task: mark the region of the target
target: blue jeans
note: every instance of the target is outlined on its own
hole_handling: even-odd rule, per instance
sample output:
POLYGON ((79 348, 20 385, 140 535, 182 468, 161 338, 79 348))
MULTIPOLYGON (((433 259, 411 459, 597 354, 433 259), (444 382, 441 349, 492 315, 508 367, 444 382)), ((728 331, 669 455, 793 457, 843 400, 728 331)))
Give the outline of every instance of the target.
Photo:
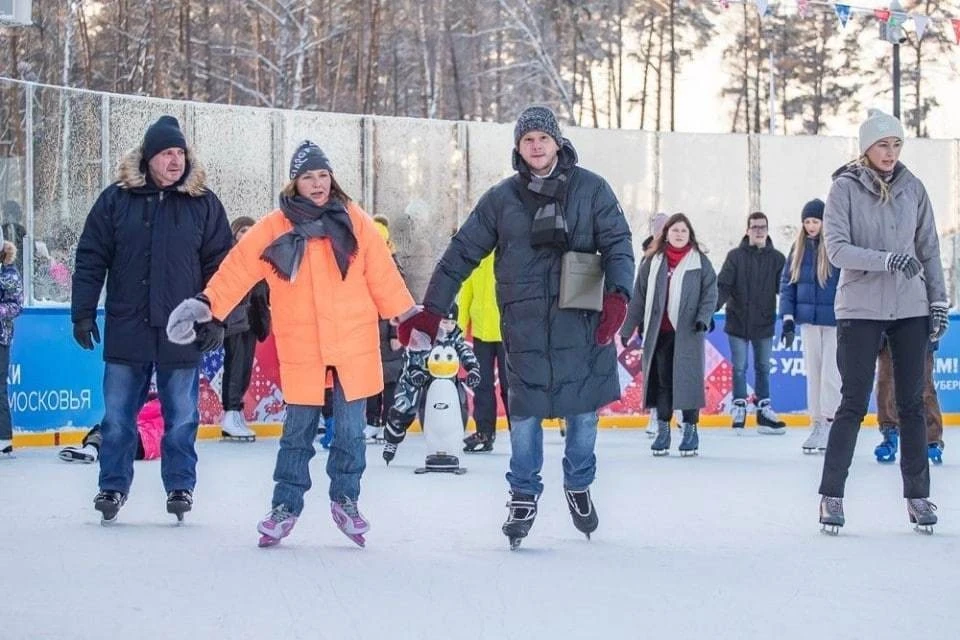
MULTIPOLYGON (((543 441, 542 418, 510 416, 511 427, 510 434, 512 451, 509 471, 506 478, 513 492, 539 496, 543 490, 540 472, 543 462, 543 441)), ((598 418, 596 411, 566 417, 565 451, 563 461, 564 489, 584 490, 592 484, 596 470, 596 457, 594 451, 597 432, 598 418)))
MULTIPOLYGON (((312 486, 308 465, 315 454, 314 441, 322 411, 321 406, 297 405, 288 405, 273 478, 276 483, 272 501, 273 507, 283 504, 293 513, 299 516, 304 506, 304 495, 312 486)), ((337 501, 344 497, 356 502, 360 493, 360 480, 366 465, 365 459, 366 443, 364 435, 366 398, 347 402, 338 377, 334 376, 333 404, 333 416, 336 426, 327 461, 326 470, 330 479, 329 494, 331 501, 337 501)))
MULTIPOLYGON (((128 495, 135 471, 133 465, 138 446, 137 415, 145 402, 155 366, 152 362, 133 366, 106 362, 103 381, 105 413, 101 428, 103 440, 99 455, 100 469, 99 485, 102 491, 119 491, 128 495)), ((164 433, 161 443, 161 476, 166 491, 195 489, 197 457, 195 443, 199 421, 198 401, 199 387, 199 368, 156 370, 157 387, 164 420, 164 433)))
POLYGON ((728 335, 731 352, 731 356, 733 371, 733 396, 735 400, 747 398, 747 383, 746 379, 748 346, 752 345, 754 358, 754 370, 755 380, 754 389, 757 400, 764 400, 770 397, 769 383, 770 361, 773 343, 773 337, 748 340, 734 336, 728 335))

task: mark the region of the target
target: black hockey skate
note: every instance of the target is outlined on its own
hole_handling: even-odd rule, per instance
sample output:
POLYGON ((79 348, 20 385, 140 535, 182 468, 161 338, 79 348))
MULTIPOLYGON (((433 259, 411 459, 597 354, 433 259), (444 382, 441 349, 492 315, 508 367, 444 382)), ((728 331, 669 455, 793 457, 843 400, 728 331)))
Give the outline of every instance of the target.
POLYGON ((406 431, 387 421, 384 427, 383 435, 385 442, 382 454, 383 458, 388 465, 394 459, 398 446, 404 440, 406 431))
POLYGON ((101 525, 108 525, 115 522, 119 511, 126 501, 126 495, 117 491, 101 491, 95 496, 94 503, 94 508, 102 514, 101 525))
POLYGON ((907 507, 910 523, 915 525, 915 531, 929 535, 933 533, 933 526, 938 522, 938 517, 934 512, 937 508, 935 504, 924 498, 907 499, 907 507))
POLYGON ((463 439, 464 445, 463 451, 468 453, 483 452, 489 452, 493 451, 493 446, 495 439, 495 435, 476 432, 463 439))
POLYGON ((168 493, 167 498, 167 512, 176 516, 179 524, 184 520, 184 514, 192 510, 193 496, 191 490, 173 490, 168 493))
POLYGON ((598 526, 598 517, 588 488, 583 490, 574 490, 566 489, 565 494, 568 506, 574 525, 580 532, 584 533, 589 541, 592 532, 596 530, 598 526))
POLYGON ((507 519, 501 529, 509 539, 511 551, 518 549, 523 538, 525 538, 533 524, 537 513, 537 498, 531 494, 511 493, 510 501, 506 505, 509 510, 507 519))
POLYGON ((839 529, 845 525, 845 518, 843 513, 842 498, 825 496, 822 496, 820 504, 820 512, 819 521, 821 525, 821 531, 826 534, 835 536, 839 534, 839 529))

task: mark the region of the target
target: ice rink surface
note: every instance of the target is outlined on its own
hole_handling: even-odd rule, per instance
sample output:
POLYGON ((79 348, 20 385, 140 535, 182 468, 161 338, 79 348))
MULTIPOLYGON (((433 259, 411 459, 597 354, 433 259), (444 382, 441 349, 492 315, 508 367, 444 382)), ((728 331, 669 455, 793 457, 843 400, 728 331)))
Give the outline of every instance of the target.
POLYGON ((877 465, 871 453, 880 436, 870 428, 862 431, 844 502, 848 524, 835 539, 819 533, 817 487, 823 458, 800 453, 805 429, 790 429, 786 436, 735 435, 727 429, 703 429, 700 457, 679 458, 677 429, 669 458, 652 458, 647 436, 640 430, 601 430, 598 439, 598 475, 592 491, 601 523, 591 542, 573 528, 562 493, 562 439, 556 430, 545 431, 545 488, 535 526, 519 551, 511 552, 499 528, 506 517, 508 434, 500 433, 494 453, 464 456, 466 475, 414 475, 425 454, 421 434, 410 434, 390 468, 383 465, 379 446, 369 446, 360 507, 372 524, 365 550, 354 546, 330 519, 323 451, 312 462, 314 485, 296 529, 278 548, 257 549, 256 522, 269 510, 276 439, 249 444, 201 441, 197 503, 180 528, 166 512, 158 462, 138 462, 132 492, 116 526, 102 527, 92 506, 98 467, 59 462, 54 449, 20 449, 14 459, 0 461, 0 501, 5 517, 0 539, 0 637, 5 640, 202 638, 225 639, 587 638, 836 639, 924 637, 949 638, 960 635, 954 613, 960 594, 960 490, 957 486, 960 448, 954 454, 948 429, 944 465, 932 469, 932 494, 941 522, 932 536, 917 535, 908 523, 898 467, 877 465))

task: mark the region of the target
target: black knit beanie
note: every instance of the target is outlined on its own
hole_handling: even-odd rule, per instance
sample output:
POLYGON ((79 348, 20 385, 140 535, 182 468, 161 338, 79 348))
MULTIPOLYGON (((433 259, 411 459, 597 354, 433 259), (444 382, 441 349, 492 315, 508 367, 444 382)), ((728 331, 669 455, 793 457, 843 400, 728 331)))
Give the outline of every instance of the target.
POLYGON ((330 162, 318 145, 308 140, 304 140, 297 147, 290 161, 289 174, 289 179, 292 181, 308 171, 319 170, 326 170, 332 173, 333 171, 330 162))
POLYGON ((164 115, 149 127, 145 134, 142 146, 143 160, 147 163, 157 154, 169 148, 187 149, 186 141, 177 119, 169 115, 164 115))
POLYGON ((549 135, 554 139, 558 146, 562 146, 562 136, 556 116, 550 108, 543 106, 529 106, 521 113, 517 120, 514 131, 515 146, 518 146, 522 137, 532 131, 540 131, 549 135))
POLYGON ((823 219, 825 205, 823 201, 819 199, 815 199, 806 203, 802 209, 801 220, 802 221, 808 218, 815 218, 821 220, 823 219))

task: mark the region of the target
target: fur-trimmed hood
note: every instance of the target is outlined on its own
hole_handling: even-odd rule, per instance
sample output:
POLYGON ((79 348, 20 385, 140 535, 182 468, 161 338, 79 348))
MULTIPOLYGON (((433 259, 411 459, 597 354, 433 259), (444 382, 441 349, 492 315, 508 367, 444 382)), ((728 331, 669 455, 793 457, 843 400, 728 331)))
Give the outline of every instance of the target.
MULTIPOLYGON (((137 147, 128 151, 122 156, 117 169, 116 182, 122 189, 135 189, 144 187, 147 183, 143 160, 142 147, 137 147)), ((186 151, 186 168, 184 176, 174 189, 177 191, 193 197, 201 197, 207 190, 205 169, 189 146, 186 151)))

